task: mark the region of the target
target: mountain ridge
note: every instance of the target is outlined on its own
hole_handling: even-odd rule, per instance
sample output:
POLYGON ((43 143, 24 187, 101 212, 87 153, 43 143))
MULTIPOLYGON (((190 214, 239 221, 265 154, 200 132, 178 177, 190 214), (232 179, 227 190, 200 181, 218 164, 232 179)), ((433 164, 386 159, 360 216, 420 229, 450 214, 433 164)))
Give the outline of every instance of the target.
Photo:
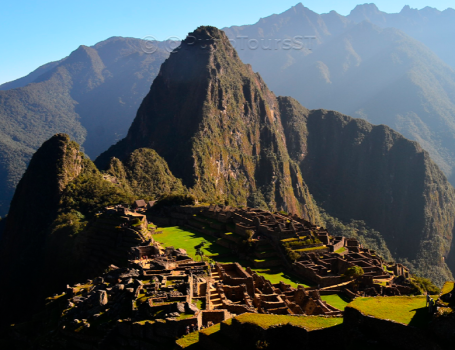
POLYGON ((157 42, 157 51, 151 55, 143 53, 140 39, 114 37, 90 47, 82 45, 67 57, 38 69, 22 80, 11 82, 6 87, 17 86, 16 88, 0 91, 0 123, 1 127, 0 158, 0 215, 6 214, 15 188, 32 155, 46 139, 57 133, 66 133, 78 142, 89 156, 94 157, 117 140, 128 127, 142 99, 148 91, 160 64, 168 55, 166 43, 157 42))
MULTIPOLYGON (((321 108, 340 111, 345 114, 365 119, 375 124, 386 124, 408 137, 419 142, 427 150, 449 178, 451 182, 455 181, 452 172, 455 161, 451 151, 453 147, 455 97, 453 80, 454 70, 420 42, 397 29, 379 27, 372 23, 363 21, 357 24, 346 19, 346 24, 341 32, 334 35, 320 31, 309 31, 305 34, 316 35, 317 40, 312 40, 313 48, 305 54, 298 55, 289 50, 273 51, 273 57, 265 50, 239 50, 239 57, 264 76, 265 80, 272 90, 280 95, 292 96, 308 108, 321 108), (282 61, 288 62, 282 65, 276 63, 282 61)), ((237 35, 246 35, 252 40, 259 40, 266 36, 273 40, 279 40, 301 32, 303 17, 297 20, 285 12, 274 17, 274 21, 264 25, 260 22, 250 26, 243 26, 241 31, 225 30, 232 40, 237 35)), ((312 14, 317 17, 320 28, 328 28, 325 24, 328 16, 312 14)))

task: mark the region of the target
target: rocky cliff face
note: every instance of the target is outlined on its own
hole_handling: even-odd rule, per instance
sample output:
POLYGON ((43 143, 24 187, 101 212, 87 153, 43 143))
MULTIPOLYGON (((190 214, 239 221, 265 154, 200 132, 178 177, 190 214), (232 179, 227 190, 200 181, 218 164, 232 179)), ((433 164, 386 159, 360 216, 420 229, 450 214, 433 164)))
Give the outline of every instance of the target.
POLYGON ((354 119, 336 112, 321 110, 306 110, 291 99, 284 98, 288 109, 293 109, 294 113, 282 114, 292 118, 283 120, 291 156, 298 162, 305 180, 318 203, 331 214, 344 220, 357 219, 364 220, 368 225, 381 233, 394 257, 411 261, 419 272, 428 275, 440 282, 452 276, 444 260, 451 256, 450 250, 455 219, 455 192, 442 172, 430 158, 428 154, 415 142, 411 141, 384 125, 375 126, 360 119, 354 119))
POLYGON ((250 205, 283 210, 307 215, 314 221, 318 221, 318 212, 304 182, 299 169, 288 156, 278 100, 266 86, 260 76, 254 73, 250 66, 243 64, 223 32, 213 27, 200 27, 188 37, 163 65, 148 94, 141 106, 126 138, 121 141, 99 157, 95 163, 105 169, 112 156, 125 160, 133 150, 144 147, 153 148, 168 164, 171 171, 199 197, 212 201, 225 200, 234 205, 250 205))

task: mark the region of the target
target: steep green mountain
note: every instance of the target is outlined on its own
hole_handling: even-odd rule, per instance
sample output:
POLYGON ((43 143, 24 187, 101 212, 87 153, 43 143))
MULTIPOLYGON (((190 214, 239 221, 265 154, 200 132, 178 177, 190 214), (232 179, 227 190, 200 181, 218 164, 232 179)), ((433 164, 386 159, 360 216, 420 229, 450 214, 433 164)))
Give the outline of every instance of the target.
POLYGON ((152 148, 167 162, 170 170, 188 186, 197 197, 210 201, 227 201, 233 205, 248 205, 288 211, 306 215, 313 221, 318 221, 318 212, 296 165, 289 157, 286 146, 279 101, 268 89, 259 75, 253 73, 251 67, 243 64, 224 33, 213 27, 201 27, 190 35, 163 65, 148 94, 141 105, 126 138, 121 141, 97 158, 96 163, 100 168, 106 168, 112 156, 124 160, 136 149, 146 147, 152 148))
POLYGON ((26 77, 0 86, 0 103, 0 216, 6 215, 15 188, 24 171, 32 155, 45 140, 57 133, 66 133, 83 146, 86 153, 91 157, 95 157, 125 134, 143 98, 147 93, 160 65, 168 55, 166 43, 156 43, 156 51, 151 54, 143 52, 140 39, 113 37, 92 47, 81 46, 64 59, 44 65, 26 77))
POLYGON ((136 150, 129 155, 124 164, 118 158, 112 158, 106 173, 112 176, 111 181, 117 182, 124 187, 127 192, 132 193, 141 198, 153 200, 165 195, 174 194, 182 194, 186 192, 186 188, 182 184, 181 180, 174 177, 165 161, 152 149, 141 148, 136 150))
MULTIPOLYGON (((252 43, 266 39, 274 42, 291 38, 300 35, 317 37, 304 41, 308 44, 312 41, 312 50, 281 49, 269 50, 260 47, 256 49, 244 45, 243 49, 238 50, 240 58, 261 74, 270 88, 277 94, 292 96, 308 108, 320 108, 336 110, 348 115, 365 119, 374 124, 386 124, 409 138, 419 142, 430 154, 453 184, 455 180, 452 169, 455 165, 455 118, 455 72, 426 46, 411 37, 419 39, 420 37, 391 28, 382 29, 369 22, 355 24, 355 20, 377 18, 373 15, 343 17, 333 11, 328 14, 319 15, 299 4, 284 13, 268 17, 248 26, 224 28, 231 39, 244 36, 252 43), (299 54, 294 51, 306 51, 299 54)), ((423 9, 414 17, 399 16, 401 21, 423 34, 430 23, 423 24, 431 11, 423 9)), ((441 42, 441 38, 454 32, 445 30, 446 27, 434 26, 435 30, 430 38, 434 42, 441 42)), ((433 18, 431 23, 444 19, 447 24, 454 11, 447 10, 433 18)), ((378 17, 375 23, 388 26, 396 22, 381 22, 378 17)), ((365 11, 375 5, 362 5, 365 11)), ((453 51, 449 46, 444 40, 444 46, 453 51)))
POLYGON ((426 276, 430 276, 439 283, 451 278, 452 274, 444 261, 449 258, 449 267, 455 272, 452 230, 455 222, 455 191, 442 172, 423 149, 415 142, 410 141, 388 127, 383 125, 375 126, 361 119, 354 119, 336 112, 321 110, 308 110, 302 107, 294 100, 289 99, 287 109, 295 109, 294 113, 284 114, 292 117, 283 121, 291 156, 298 162, 305 180, 316 200, 328 213, 348 223, 351 219, 363 220, 367 225, 381 234, 376 240, 381 247, 383 238, 395 259, 410 262, 415 271, 426 276))
POLYGON ((33 156, 27 169, 17 187, 6 222, 6 226, 0 241, 0 261, 3 266, 0 284, 0 302, 3 312, 2 322, 11 322, 39 308, 46 295, 58 289, 64 288, 67 283, 81 276, 80 264, 78 265, 76 246, 78 235, 98 210, 108 205, 132 201, 132 197, 118 186, 106 180, 93 164, 80 150, 79 145, 64 134, 57 134, 43 144, 33 156), (31 288, 35 289, 24 299, 23 292, 31 288))
POLYGON ((7 82, 0 85, 0 90, 8 90, 23 87, 33 82, 43 74, 46 73, 55 67, 65 59, 58 61, 50 62, 39 67, 32 72, 25 76, 10 82, 7 82))
MULTIPOLYGON (((134 150, 144 147, 153 148, 167 162, 172 173, 181 178, 196 196, 211 201, 224 201, 236 205, 248 205, 299 212, 299 202, 307 209, 314 203, 310 194, 314 194, 316 201, 327 213, 348 223, 352 220, 360 220, 369 228, 369 240, 386 252, 388 247, 395 259, 408 261, 422 274, 433 277, 439 284, 452 276, 445 259, 453 260, 452 236, 455 220, 455 192, 442 172, 419 145, 385 126, 374 126, 368 122, 325 110, 308 110, 290 97, 277 97, 267 89, 259 75, 253 73, 248 65, 242 64, 223 33, 211 27, 201 27, 182 43, 181 47, 165 62, 149 93, 142 104, 126 138, 113 146, 95 161, 102 168, 107 168, 112 157, 127 159, 134 150), (204 44, 206 48, 194 46, 194 37, 204 44)), ((315 208, 309 215, 313 220, 320 217, 315 208)))

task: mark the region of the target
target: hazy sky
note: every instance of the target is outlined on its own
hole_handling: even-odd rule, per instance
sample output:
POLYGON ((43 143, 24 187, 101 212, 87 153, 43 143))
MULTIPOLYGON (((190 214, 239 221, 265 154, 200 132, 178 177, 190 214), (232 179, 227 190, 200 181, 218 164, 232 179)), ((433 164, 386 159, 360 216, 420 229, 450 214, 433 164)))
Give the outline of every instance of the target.
MULTIPOLYGON (((0 84, 24 76, 42 64, 63 58, 82 44, 91 45, 113 36, 128 36, 140 38, 152 36, 161 41, 171 37, 184 38, 186 34, 200 25, 211 25, 220 27, 256 23, 260 18, 276 13, 280 13, 297 4, 299 0, 201 0, 197 1, 179 0, 150 0, 146 1, 94 0, 65 1, 59 0, 4 0, 0 10, 0 38, 1 42, 0 67, 0 84)), ((374 2, 380 10, 391 13, 398 12, 406 5, 420 9, 428 5, 441 10, 454 6, 453 1, 437 0, 428 1, 412 0, 405 1, 395 0, 379 0, 374 2)), ((342 15, 346 15, 358 4, 364 3, 357 1, 312 0, 303 2, 303 5, 318 13, 326 13, 333 9, 342 15)))

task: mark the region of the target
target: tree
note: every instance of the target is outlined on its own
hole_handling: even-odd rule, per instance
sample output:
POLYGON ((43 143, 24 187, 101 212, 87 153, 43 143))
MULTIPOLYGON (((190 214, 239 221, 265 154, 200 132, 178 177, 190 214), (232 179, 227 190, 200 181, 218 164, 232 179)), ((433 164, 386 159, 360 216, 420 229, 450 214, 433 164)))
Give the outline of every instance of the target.
POLYGON ((363 275, 364 275, 364 271, 362 267, 356 265, 347 269, 346 273, 342 276, 346 278, 351 278, 355 279, 363 275))
POLYGON ((200 255, 201 261, 203 261, 204 255, 204 251, 203 253, 202 248, 205 244, 205 242, 201 242, 200 244, 194 247, 196 250, 196 257, 200 255))

